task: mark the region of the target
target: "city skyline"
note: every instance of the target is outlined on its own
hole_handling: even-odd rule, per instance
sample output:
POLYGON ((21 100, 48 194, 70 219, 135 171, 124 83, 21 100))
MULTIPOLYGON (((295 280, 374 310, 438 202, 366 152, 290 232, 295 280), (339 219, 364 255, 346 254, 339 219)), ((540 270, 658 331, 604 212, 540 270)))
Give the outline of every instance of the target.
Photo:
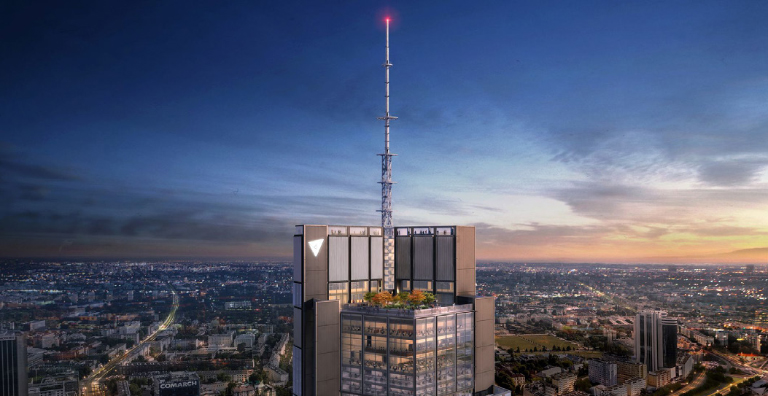
POLYGON ((681 2, 672 4, 536 3, 486 3, 471 10, 459 2, 442 2, 439 8, 418 4, 348 4, 337 8, 315 5, 229 5, 205 9, 166 3, 148 6, 94 4, 80 9, 59 4, 7 5, 2 30, 17 39, 1 43, 3 85, 0 151, 0 201, 0 257, 290 257, 289 237, 295 224, 372 224, 377 220, 381 144, 382 68, 384 16, 392 16, 392 113, 401 118, 393 126, 395 227, 441 222, 476 226, 478 260, 626 262, 764 262, 768 254, 768 144, 765 139, 768 116, 762 109, 768 96, 766 3, 681 2))

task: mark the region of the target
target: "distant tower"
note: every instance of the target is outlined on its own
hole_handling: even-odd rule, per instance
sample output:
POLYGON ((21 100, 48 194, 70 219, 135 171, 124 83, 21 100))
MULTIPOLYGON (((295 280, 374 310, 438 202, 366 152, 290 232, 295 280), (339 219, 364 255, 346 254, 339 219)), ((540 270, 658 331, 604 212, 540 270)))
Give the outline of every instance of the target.
POLYGON ((4 396, 27 396, 28 392, 27 361, 27 352, 26 339, 22 334, 9 333, 0 334, 0 394, 4 396))
POLYGON ((382 226, 384 229, 384 278, 383 285, 385 290, 395 290, 394 273, 394 231, 392 217, 392 197, 391 190, 393 182, 392 179, 392 158, 395 154, 390 153, 389 144, 389 133, 390 121, 398 118, 390 115, 389 100, 389 70, 392 65, 389 59, 389 26, 390 18, 386 18, 386 56, 384 65, 385 69, 385 85, 386 89, 385 94, 386 104, 384 117, 377 117, 385 122, 385 149, 383 154, 379 154, 382 158, 382 175, 380 183, 382 188, 382 206, 380 211, 382 216, 382 226))
POLYGON ((655 311, 647 310, 637 313, 635 320, 635 357, 637 362, 646 364, 649 372, 658 370, 662 368, 670 368, 675 366, 677 354, 677 323, 676 319, 667 317, 667 313, 663 311, 655 311))

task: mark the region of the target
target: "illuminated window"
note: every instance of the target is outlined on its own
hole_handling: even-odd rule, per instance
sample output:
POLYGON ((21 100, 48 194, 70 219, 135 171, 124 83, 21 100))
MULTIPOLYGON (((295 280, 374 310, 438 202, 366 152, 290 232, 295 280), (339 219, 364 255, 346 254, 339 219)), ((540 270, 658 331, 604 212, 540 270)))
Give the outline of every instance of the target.
POLYGON ((372 280, 370 286, 370 291, 376 293, 380 292, 381 290, 381 281, 379 280, 372 280))
POLYGON ((368 281, 355 281, 351 283, 351 302, 353 303, 362 302, 363 300, 364 294, 368 292, 368 281))
POLYGON ((329 284, 329 300, 338 300, 344 303, 348 302, 348 282, 333 282, 329 284))

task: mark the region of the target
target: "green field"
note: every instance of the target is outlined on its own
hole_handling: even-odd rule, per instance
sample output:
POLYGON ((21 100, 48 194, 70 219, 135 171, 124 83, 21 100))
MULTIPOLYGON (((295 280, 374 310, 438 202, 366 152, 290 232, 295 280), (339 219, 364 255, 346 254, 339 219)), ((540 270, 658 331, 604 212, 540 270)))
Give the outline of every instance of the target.
POLYGON ((531 350, 535 347, 539 348, 540 346, 536 344, 530 342, 518 336, 501 336, 496 338, 496 344, 506 349, 510 348, 515 349, 519 347, 521 351, 531 350))
POLYGON ((540 351, 544 346, 549 352, 556 346, 563 349, 569 346, 573 349, 580 348, 578 344, 562 340, 552 335, 509 335, 496 337, 496 344, 506 349, 512 348, 516 350, 519 346, 521 353, 527 350, 531 352, 535 346, 540 351))

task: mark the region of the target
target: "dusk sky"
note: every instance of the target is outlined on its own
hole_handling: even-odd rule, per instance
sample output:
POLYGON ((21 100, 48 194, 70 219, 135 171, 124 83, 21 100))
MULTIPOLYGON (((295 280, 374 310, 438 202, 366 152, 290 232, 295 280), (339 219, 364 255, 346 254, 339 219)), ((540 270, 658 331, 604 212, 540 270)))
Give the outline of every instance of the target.
MULTIPOLYGON (((384 16, 391 15, 391 112, 400 118, 392 123, 394 225, 456 224, 477 226, 477 259, 588 262, 713 262, 733 259, 717 254, 768 247, 768 1, 498 1, 380 2, 376 1, 144 2, 11 2, 0 7, 0 257, 184 257, 248 259, 291 256, 293 224, 380 225, 380 154, 383 143, 384 79, 384 16)), ((768 263, 768 250, 749 260, 768 263)))

